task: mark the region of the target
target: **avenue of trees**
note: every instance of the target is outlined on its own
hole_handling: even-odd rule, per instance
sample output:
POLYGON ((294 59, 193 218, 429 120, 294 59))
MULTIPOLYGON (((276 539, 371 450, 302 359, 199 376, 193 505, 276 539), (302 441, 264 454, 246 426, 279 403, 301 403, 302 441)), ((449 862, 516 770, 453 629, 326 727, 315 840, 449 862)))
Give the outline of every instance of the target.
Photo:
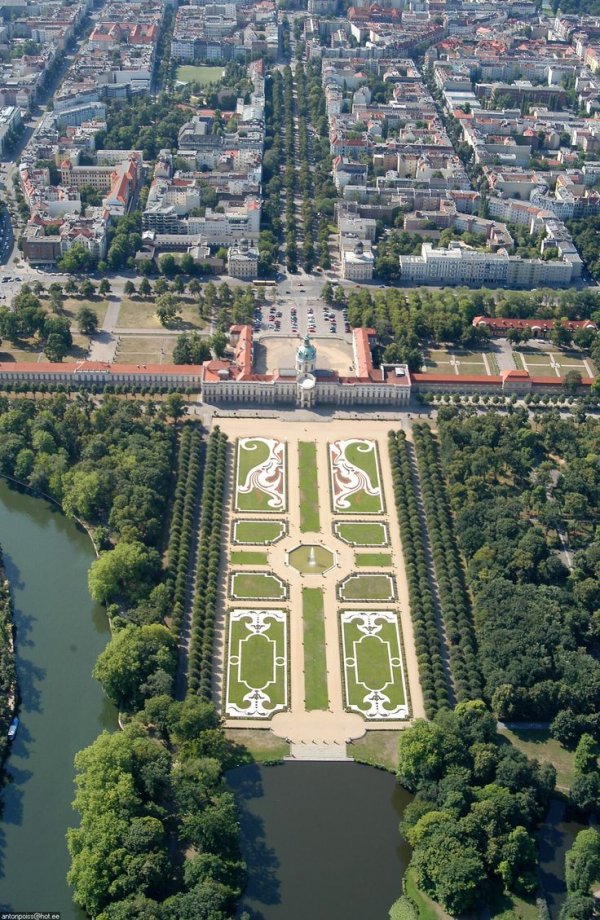
POLYGON ((410 606, 420 679, 426 714, 430 719, 438 710, 449 706, 448 686, 441 654, 442 640, 438 629, 435 607, 423 545, 418 507, 412 481, 412 473, 405 434, 400 432, 390 432, 388 442, 392 472, 392 481, 399 520, 406 572, 409 590, 410 606))
POLYGON ((195 597, 192 612, 191 637, 188 682, 190 691, 198 693, 204 701, 211 700, 212 682, 212 668, 214 629, 218 595, 222 521, 226 480, 226 464, 227 436, 216 426, 209 436, 206 452, 205 468, 202 492, 195 580, 195 597))
POLYGON ((430 538, 442 613, 446 629, 452 674, 458 700, 480 698, 482 688, 469 597, 466 589, 461 559, 457 544, 436 442, 428 425, 414 425, 413 436, 419 471, 426 520, 430 538))
POLYGON ((600 741, 600 664, 595 653, 599 633, 600 599, 600 552, 598 544, 598 516, 600 505, 600 467, 590 460, 600 454, 600 426, 583 415, 565 420, 554 410, 530 423, 526 410, 513 410, 506 416, 482 415, 445 408, 440 411, 441 452, 460 548, 465 559, 467 579, 473 601, 474 622, 485 695, 500 719, 552 721, 552 734, 565 746, 574 748, 582 734, 588 733, 600 741), (572 572, 560 556, 561 536, 567 536, 574 556, 572 572))
POLYGON ((187 426, 182 433, 179 452, 177 480, 172 507, 168 549, 168 581, 171 597, 171 627, 175 636, 179 636, 185 605, 192 539, 192 531, 195 521, 195 513, 197 498, 201 485, 205 445, 198 429, 187 426))
POLYGON ((523 896, 531 895, 537 888, 537 850, 534 832, 544 816, 555 785, 556 771, 552 765, 531 760, 496 734, 496 720, 481 700, 460 702, 453 711, 439 711, 432 722, 418 720, 402 734, 399 743, 398 780, 416 796, 404 811, 400 830, 413 848, 410 867, 418 886, 454 917, 487 905, 505 890, 523 896))

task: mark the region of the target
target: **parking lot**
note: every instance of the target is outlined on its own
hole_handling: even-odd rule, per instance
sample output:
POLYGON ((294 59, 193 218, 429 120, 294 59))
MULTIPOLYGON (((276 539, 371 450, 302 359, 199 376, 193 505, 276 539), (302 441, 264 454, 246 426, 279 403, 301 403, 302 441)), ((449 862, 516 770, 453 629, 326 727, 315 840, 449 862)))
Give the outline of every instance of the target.
POLYGON ((303 336, 307 334, 320 336, 327 335, 349 335, 351 331, 347 319, 347 313, 345 309, 328 307, 319 300, 314 300, 300 305, 286 301, 266 304, 256 308, 254 319, 254 331, 257 336, 262 333, 277 333, 282 335, 303 336))

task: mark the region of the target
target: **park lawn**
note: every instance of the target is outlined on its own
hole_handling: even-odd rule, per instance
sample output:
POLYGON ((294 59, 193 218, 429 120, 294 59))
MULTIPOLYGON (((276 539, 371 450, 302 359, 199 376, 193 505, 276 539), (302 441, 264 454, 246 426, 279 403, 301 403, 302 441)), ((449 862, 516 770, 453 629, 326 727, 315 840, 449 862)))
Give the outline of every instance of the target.
POLYGON ((286 586, 278 577, 269 574, 236 572, 231 574, 230 585, 230 593, 237 599, 248 599, 281 600, 285 598, 287 594, 286 586))
POLYGON ((197 66, 191 65, 182 65, 177 68, 176 79, 182 82, 195 82, 205 86, 211 83, 218 83, 222 78, 224 70, 223 67, 197 66))
POLYGON ((315 442, 298 442, 300 495, 300 531, 305 532, 316 532, 320 529, 317 472, 317 448, 315 442))
POLYGON ((225 737, 236 745, 239 751, 239 757, 236 761, 236 765, 242 765, 253 762, 261 763, 266 762, 271 763, 283 760, 290 752, 290 744, 279 738, 267 729, 248 729, 235 728, 224 730, 225 737))
MULTIPOLYGON (((98 319, 98 325, 102 328, 108 307, 108 300, 104 298, 96 298, 92 299, 72 297, 65 297, 63 308, 64 315, 68 317, 72 324, 76 324, 76 316, 80 309, 84 306, 94 312, 98 319)), ((45 301, 46 305, 50 302, 45 301)))
POLYGON ((342 600, 362 600, 366 601, 387 600, 395 598, 395 587, 392 577, 387 575, 371 573, 349 576, 340 587, 340 593, 342 600))
MULTIPOLYGON (((155 300, 135 299, 124 297, 121 303, 119 314, 116 324, 116 328, 135 328, 155 330, 164 330, 156 314, 155 300)), ((185 330, 190 329, 200 330, 204 325, 204 321, 200 317, 196 308, 188 301, 181 299, 180 304, 181 310, 176 324, 169 328, 185 330)))
POLYGON ((534 896, 527 900, 511 892, 506 891, 500 894, 492 895, 489 904, 489 914, 490 920, 538 920, 540 914, 539 909, 534 896))
POLYGON ((359 546, 384 546, 388 544, 387 526, 383 523, 367 522, 337 522, 335 526, 335 531, 338 537, 349 544, 359 546))
POLYGON ((231 551, 229 555, 229 562, 233 565, 268 565, 268 555, 266 551, 231 551))
POLYGON ((465 361, 461 359, 459 362, 459 376, 464 375, 487 375, 487 370, 484 361, 474 361, 473 360, 465 361))
POLYGON ((302 593, 304 661, 305 695, 305 703, 307 711, 318 710, 326 710, 329 703, 327 685, 327 673, 325 643, 325 637, 323 593, 320 588, 303 588, 302 593))
POLYGON ((398 743, 401 733, 400 731, 368 731, 360 738, 347 745, 346 754, 358 762, 385 769, 393 773, 398 770, 398 743))
POLYGON ((114 360, 118 363, 141 363, 156 364, 171 363, 173 351, 176 341, 176 337, 163 335, 131 336, 127 335, 119 338, 114 360))
POLYGON ((227 693, 225 706, 233 704, 241 709, 248 709, 248 702, 243 699, 251 690, 261 690, 269 697, 269 704, 265 707, 271 710, 285 706, 287 697, 287 663, 286 630, 285 622, 265 614, 263 618, 263 629, 259 634, 250 627, 250 617, 230 620, 227 693))
POLYGON ((434 902, 423 892, 418 887, 415 880, 413 870, 409 868, 404 878, 406 894, 416 906, 418 914, 419 920, 452 920, 451 916, 444 911, 442 907, 434 902))
POLYGON ((233 538, 235 542, 243 544, 255 544, 257 545, 273 543, 281 537, 285 532, 285 524, 281 521, 266 522, 262 521, 234 521, 233 538))
POLYGON ((557 772, 557 787, 566 792, 572 785, 574 778, 574 753, 567 750, 556 740, 551 738, 549 730, 519 730, 518 732, 503 728, 499 732, 519 750, 529 757, 534 758, 541 762, 548 762, 554 765, 557 772))
POLYGON ((371 566, 378 567, 390 567, 392 564, 392 556, 388 553, 355 553, 355 564, 360 567, 367 567, 371 566))
POLYGON ((370 717, 377 718, 385 717, 385 713, 394 713, 406 704, 405 684, 397 618, 392 622, 376 614, 372 617, 378 628, 376 633, 366 635, 356 619, 346 620, 343 614, 341 619, 343 662, 345 677, 346 701, 348 706, 367 715, 371 704, 364 698, 376 691, 387 697, 389 702, 383 704, 379 713, 370 717))

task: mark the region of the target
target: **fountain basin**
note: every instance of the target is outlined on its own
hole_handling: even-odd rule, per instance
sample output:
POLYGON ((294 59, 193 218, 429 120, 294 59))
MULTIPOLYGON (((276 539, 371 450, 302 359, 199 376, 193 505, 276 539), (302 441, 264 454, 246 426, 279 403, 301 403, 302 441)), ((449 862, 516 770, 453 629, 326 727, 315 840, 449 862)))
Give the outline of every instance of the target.
POLYGON ((303 574, 312 574, 319 575, 324 573, 335 566, 336 562, 336 554, 325 546, 320 544, 300 544, 289 551, 286 555, 286 560, 287 564, 293 567, 303 574))

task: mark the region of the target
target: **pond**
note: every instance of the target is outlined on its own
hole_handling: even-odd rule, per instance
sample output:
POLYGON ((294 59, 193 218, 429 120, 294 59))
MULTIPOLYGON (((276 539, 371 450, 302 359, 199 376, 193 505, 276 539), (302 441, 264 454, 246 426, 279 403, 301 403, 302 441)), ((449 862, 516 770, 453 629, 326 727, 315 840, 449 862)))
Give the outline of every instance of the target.
POLYGON ((401 895, 402 877, 410 858, 410 849, 397 832, 399 820, 412 796, 400 787, 390 773, 355 763, 287 763, 271 767, 246 766, 231 772, 227 779, 235 793, 241 810, 242 844, 249 871, 249 883, 239 911, 246 909, 254 920, 329 920, 336 917, 348 920, 387 920, 390 905, 401 895))

